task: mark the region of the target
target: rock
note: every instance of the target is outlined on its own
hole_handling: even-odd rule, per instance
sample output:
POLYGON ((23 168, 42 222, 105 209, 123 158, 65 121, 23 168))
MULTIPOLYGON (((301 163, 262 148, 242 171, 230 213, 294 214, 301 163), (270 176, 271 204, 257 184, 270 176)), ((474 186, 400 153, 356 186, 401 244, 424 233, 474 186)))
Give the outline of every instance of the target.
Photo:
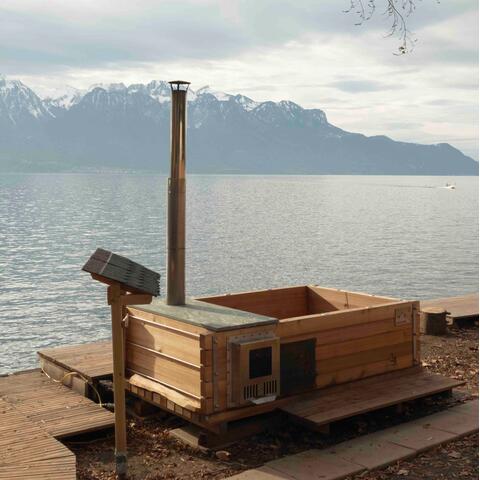
POLYGON ((461 458, 461 454, 460 453, 456 451, 453 451, 448 453, 448 456, 452 458, 457 459, 461 458))
POLYGON ((225 461, 229 460, 231 455, 230 452, 222 450, 215 452, 216 457, 220 460, 225 461))

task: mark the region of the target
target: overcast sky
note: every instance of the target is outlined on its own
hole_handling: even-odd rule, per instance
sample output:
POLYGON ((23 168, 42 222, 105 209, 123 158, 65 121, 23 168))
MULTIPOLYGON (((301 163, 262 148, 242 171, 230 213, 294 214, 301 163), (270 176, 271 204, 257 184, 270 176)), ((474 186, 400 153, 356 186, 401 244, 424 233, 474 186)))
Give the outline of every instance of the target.
POLYGON ((413 52, 403 56, 393 55, 399 44, 398 38, 385 38, 390 23, 383 13, 386 0, 379 0, 376 15, 362 26, 356 26, 358 19, 352 14, 343 13, 351 0, 191 0, 171 1, 147 0, 1 0, 0 5, 0 72, 23 81, 39 93, 69 85, 79 88, 102 82, 144 83, 154 79, 189 79, 194 89, 206 85, 231 93, 242 93, 256 100, 292 100, 305 107, 323 109, 331 123, 344 129, 369 135, 386 134, 395 139, 423 143, 449 142, 478 160, 478 2, 474 0, 417 0, 417 9, 408 22, 417 43, 413 52))

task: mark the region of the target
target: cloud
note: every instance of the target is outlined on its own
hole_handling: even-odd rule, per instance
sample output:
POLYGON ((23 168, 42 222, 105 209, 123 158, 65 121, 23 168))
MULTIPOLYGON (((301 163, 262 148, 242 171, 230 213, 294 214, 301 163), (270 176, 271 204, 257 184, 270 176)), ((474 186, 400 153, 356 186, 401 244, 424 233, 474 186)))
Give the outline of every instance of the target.
MULTIPOLYGON (((274 48, 295 40, 303 40, 313 34, 336 37, 343 35, 344 41, 353 36, 357 38, 374 32, 378 42, 388 29, 389 21, 379 13, 359 28, 354 25, 357 19, 354 15, 342 13, 349 4, 349 0, 304 0, 300 1, 274 0, 184 0, 180 2, 151 0, 133 1, 121 0, 74 1, 56 0, 2 0, 0 7, 0 38, 2 67, 17 73, 46 71, 59 72, 73 68, 97 68, 114 67, 120 64, 173 61, 179 58, 208 60, 229 58, 256 48, 274 48)), ((411 18, 412 28, 423 28, 472 8, 471 3, 457 0, 455 6, 422 4, 411 18)), ((453 48, 446 58, 472 60, 466 52, 453 48)))
MULTIPOLYGON (((394 85, 370 80, 338 80, 327 85, 345 92, 353 93, 366 92, 373 92, 385 90, 389 90, 400 87, 394 85)), ((401 85, 400 88, 404 88, 401 85)))
POLYGON ((150 0, 20 0, 1 0, 0 5, 0 67, 3 73, 19 78, 37 90, 46 90, 68 84, 82 89, 98 82, 144 83, 154 79, 181 77, 191 80, 194 88, 207 84, 216 89, 245 94, 256 100, 292 100, 306 108, 324 108, 330 121, 342 128, 371 135, 385 134, 399 140, 436 143, 452 139, 454 145, 477 158, 477 140, 478 112, 475 93, 478 88, 478 4, 472 0, 458 0, 438 3, 433 0, 418 1, 416 10, 409 20, 409 26, 418 40, 414 53, 403 56, 392 55, 400 44, 398 38, 385 37, 391 21, 383 15, 382 0, 377 0, 377 14, 369 21, 358 27, 356 15, 341 13, 349 6, 349 0, 188 0, 176 1, 150 0))

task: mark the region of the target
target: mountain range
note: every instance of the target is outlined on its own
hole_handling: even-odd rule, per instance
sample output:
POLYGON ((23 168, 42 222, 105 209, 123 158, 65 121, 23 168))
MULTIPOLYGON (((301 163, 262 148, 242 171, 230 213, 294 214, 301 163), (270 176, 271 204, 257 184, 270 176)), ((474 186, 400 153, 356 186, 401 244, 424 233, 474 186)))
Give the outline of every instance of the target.
MULTIPOLYGON (((368 136, 343 130, 329 123, 324 112, 319 109, 306 109, 291 101, 257 102, 243 95, 231 95, 206 87, 188 91, 187 169, 192 173, 285 174, 373 174, 478 175, 478 163, 447 143, 427 145, 395 141, 386 136, 368 136)), ((166 82, 156 80, 146 84, 97 84, 84 91, 70 88, 56 96, 42 98, 20 81, 0 76, 0 171, 102 171, 143 170, 169 172, 170 85, 166 82)))

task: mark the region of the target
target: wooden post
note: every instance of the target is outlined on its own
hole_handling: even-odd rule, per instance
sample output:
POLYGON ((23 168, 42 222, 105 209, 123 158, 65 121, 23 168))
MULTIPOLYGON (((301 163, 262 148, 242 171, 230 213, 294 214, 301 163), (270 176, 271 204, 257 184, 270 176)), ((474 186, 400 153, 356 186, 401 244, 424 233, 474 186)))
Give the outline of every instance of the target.
POLYGON ((422 333, 429 335, 442 335, 446 334, 447 328, 447 322, 446 317, 447 313, 445 309, 437 307, 427 307, 422 309, 420 319, 420 329, 422 333))
POLYGON ((127 450, 126 427, 125 388, 125 380, 124 376, 125 370, 124 343, 124 339, 122 323, 123 306, 122 301, 122 292, 120 284, 112 284, 108 289, 108 302, 111 306, 112 324, 113 375, 114 396, 115 432, 115 461, 117 477, 121 480, 126 479, 127 471, 127 450))

